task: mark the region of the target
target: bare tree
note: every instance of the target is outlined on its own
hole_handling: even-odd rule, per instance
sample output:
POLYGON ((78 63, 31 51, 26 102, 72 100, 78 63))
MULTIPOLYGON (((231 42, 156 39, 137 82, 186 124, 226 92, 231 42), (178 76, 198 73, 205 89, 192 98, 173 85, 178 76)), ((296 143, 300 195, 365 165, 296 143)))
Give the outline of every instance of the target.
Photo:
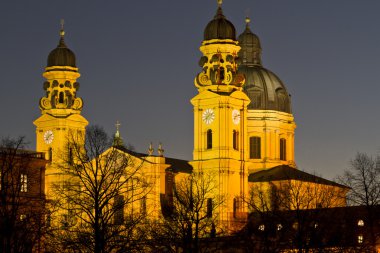
POLYGON ((364 206, 366 211, 366 212, 363 218, 367 228, 369 240, 364 240, 362 244, 368 246, 371 250, 375 251, 377 241, 380 240, 380 236, 378 226, 379 226, 380 216, 378 212, 380 203, 380 155, 374 158, 364 153, 358 153, 355 158, 351 161, 350 166, 339 179, 342 183, 351 188, 351 189, 348 195, 348 204, 356 206, 364 206))
POLYGON ((145 217, 145 212, 136 212, 136 207, 146 195, 150 186, 145 182, 140 170, 141 162, 119 149, 111 146, 112 142, 103 129, 97 126, 87 128, 85 138, 79 134, 72 134, 69 139, 68 146, 63 165, 59 168, 62 174, 62 180, 56 183, 54 201, 57 208, 55 219, 59 227, 51 236, 50 240, 54 246, 59 246, 58 250, 73 252, 94 252, 98 253, 113 252, 130 252, 139 250, 141 246, 141 240, 145 234, 142 227, 141 222, 145 217))
POLYGON ((0 141, 0 252, 7 252, 40 252, 42 247, 41 243, 41 239, 44 233, 45 198, 43 181, 45 166, 46 163, 42 154, 25 150, 25 141, 23 137, 15 139, 5 138, 0 141))
POLYGON ((216 249, 216 244, 210 245, 201 241, 205 238, 215 237, 222 231, 218 231, 218 215, 217 211, 223 203, 223 196, 218 195, 216 189, 215 181, 212 176, 199 173, 193 173, 175 182, 172 196, 169 196, 169 202, 165 208, 168 208, 166 217, 159 223, 154 231, 153 236, 156 247, 154 248, 155 252, 161 251, 166 252, 211 252, 216 249))

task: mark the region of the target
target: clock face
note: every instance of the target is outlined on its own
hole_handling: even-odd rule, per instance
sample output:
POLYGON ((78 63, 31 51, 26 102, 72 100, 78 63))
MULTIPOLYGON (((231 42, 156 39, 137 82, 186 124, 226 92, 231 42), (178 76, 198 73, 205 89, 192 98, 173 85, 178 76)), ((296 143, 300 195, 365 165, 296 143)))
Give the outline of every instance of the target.
POLYGON ((202 120, 208 125, 212 123, 215 117, 215 113, 214 112, 212 109, 207 109, 203 112, 202 116, 202 120))
POLYGON ((233 123, 237 125, 238 123, 239 125, 240 119, 240 114, 239 110, 235 109, 232 111, 232 119, 233 123))
POLYGON ((51 144, 54 138, 54 135, 52 131, 51 130, 47 130, 44 134, 44 140, 46 144, 51 144))

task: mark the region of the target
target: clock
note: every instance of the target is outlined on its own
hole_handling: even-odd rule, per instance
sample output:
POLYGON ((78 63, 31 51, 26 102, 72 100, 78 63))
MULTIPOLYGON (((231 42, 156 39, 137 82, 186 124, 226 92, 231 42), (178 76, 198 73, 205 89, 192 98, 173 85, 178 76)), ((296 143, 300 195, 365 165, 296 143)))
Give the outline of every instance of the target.
POLYGON ((207 109, 203 112, 202 116, 202 120, 208 125, 212 123, 215 117, 215 113, 214 112, 212 109, 207 109))
POLYGON ((47 130, 44 134, 44 136, 43 137, 46 144, 51 144, 54 138, 54 134, 53 134, 52 130, 47 130))
POLYGON ((232 112, 232 120, 235 125, 239 124, 240 120, 240 111, 236 109, 235 108, 232 112))

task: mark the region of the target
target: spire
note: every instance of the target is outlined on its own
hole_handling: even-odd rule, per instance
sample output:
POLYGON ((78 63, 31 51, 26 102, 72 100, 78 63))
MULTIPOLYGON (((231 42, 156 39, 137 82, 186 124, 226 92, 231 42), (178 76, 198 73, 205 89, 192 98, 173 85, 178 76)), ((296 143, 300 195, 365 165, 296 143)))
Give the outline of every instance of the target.
POLYGON ((215 16, 214 15, 214 19, 224 19, 225 17, 223 13, 222 6, 223 0, 217 0, 218 6, 217 12, 215 16))
POLYGON ((119 128, 121 125, 118 120, 115 125, 116 127, 116 131, 114 135, 113 144, 114 147, 124 147, 124 143, 122 137, 120 135, 119 128))
POLYGON ((246 29, 249 29, 250 27, 250 25, 251 19, 247 16, 245 20, 246 24, 246 29))
POLYGON ((58 47, 67 47, 64 41, 64 37, 65 33, 64 28, 64 19, 61 19, 60 23, 61 27, 60 32, 60 39, 58 47))

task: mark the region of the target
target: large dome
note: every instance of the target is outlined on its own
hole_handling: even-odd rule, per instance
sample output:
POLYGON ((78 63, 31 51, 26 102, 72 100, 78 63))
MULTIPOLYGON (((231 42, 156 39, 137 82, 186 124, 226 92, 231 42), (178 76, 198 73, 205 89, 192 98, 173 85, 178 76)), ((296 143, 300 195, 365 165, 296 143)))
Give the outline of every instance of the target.
POLYGON ((252 102, 248 105, 248 109, 259 110, 272 110, 291 113, 291 98, 287 91, 285 86, 281 80, 272 72, 262 66, 261 57, 261 46, 259 37, 252 32, 249 27, 249 19, 247 19, 247 25, 245 30, 238 38, 241 49, 239 53, 239 57, 241 62, 239 66, 239 73, 245 74, 245 80, 244 91, 252 102))
POLYGON ((62 35, 61 38, 57 48, 51 51, 48 57, 47 63, 47 67, 58 66, 65 66, 76 67, 76 58, 74 53, 68 48, 64 42, 64 39, 62 35))
POLYGON ((206 27, 204 31, 204 40, 221 39, 227 39, 236 40, 236 31, 234 26, 230 21, 226 19, 223 13, 221 6, 219 6, 216 14, 214 17, 214 19, 209 22, 206 27))

